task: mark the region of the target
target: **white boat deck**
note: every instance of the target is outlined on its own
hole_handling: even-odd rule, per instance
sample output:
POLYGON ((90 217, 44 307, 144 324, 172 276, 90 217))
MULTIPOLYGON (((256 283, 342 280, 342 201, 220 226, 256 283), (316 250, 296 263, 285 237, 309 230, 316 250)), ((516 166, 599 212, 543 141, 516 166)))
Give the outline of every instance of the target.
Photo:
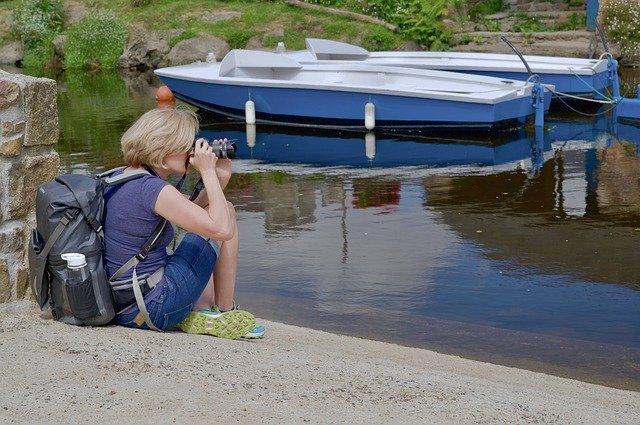
MULTIPOLYGON (((330 40, 306 38, 307 50, 287 52, 286 55, 302 63, 307 63, 311 62, 322 63, 333 61, 341 61, 360 62, 373 65, 398 66, 422 69, 469 71, 526 72, 526 68, 517 55, 513 54, 499 54, 452 52, 432 52, 422 51, 406 52, 400 51, 370 52, 363 48, 346 43, 330 40)), ((524 57, 533 73, 590 75, 607 71, 607 60, 525 55, 524 57)))

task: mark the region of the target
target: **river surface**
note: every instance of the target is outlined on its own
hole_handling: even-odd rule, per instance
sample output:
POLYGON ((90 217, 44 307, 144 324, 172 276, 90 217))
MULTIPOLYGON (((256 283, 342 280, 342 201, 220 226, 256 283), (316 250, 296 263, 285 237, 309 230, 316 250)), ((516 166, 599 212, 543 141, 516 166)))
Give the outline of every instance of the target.
MULTIPOLYGON (((529 128, 493 135, 397 135, 302 131, 293 129, 223 123, 206 115, 202 136, 237 138, 238 159, 234 160, 235 174, 226 193, 237 209, 241 238, 237 299, 240 305, 264 319, 428 349, 623 388, 640 390, 640 128, 612 124, 603 116, 556 113, 551 115, 543 132, 529 128)), ((141 113, 155 106, 154 94, 159 82, 149 74, 69 74, 58 76, 61 172, 95 173, 122 164, 118 137, 141 113)), ((626 70, 623 91, 631 94, 640 76, 626 70)))

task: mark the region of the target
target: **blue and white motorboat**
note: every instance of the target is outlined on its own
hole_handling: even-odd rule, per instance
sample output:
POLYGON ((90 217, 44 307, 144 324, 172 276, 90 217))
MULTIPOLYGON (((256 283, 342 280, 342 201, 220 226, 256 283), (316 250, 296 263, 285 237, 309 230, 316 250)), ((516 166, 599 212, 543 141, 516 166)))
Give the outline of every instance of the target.
POLYGON ((549 88, 536 83, 440 71, 350 63, 301 63, 288 56, 271 52, 248 50, 231 50, 221 62, 208 61, 158 69, 154 71, 179 99, 206 110, 251 123, 255 122, 340 128, 366 129, 379 128, 397 129, 438 127, 459 129, 518 127, 534 116, 536 125, 542 126, 544 113, 549 107, 551 96, 549 88))
POLYGON ((323 63, 339 61, 346 62, 458 72, 496 77, 505 79, 526 80, 530 77, 529 71, 537 75, 542 83, 553 85, 557 94, 593 98, 603 98, 609 96, 608 90, 613 91, 612 85, 617 83, 612 74, 617 70, 611 68, 616 65, 610 57, 601 59, 590 59, 546 56, 523 56, 530 70, 516 54, 497 54, 466 52, 396 51, 371 52, 358 46, 338 41, 313 38, 306 38, 306 50, 285 52, 288 56, 302 63, 323 63))

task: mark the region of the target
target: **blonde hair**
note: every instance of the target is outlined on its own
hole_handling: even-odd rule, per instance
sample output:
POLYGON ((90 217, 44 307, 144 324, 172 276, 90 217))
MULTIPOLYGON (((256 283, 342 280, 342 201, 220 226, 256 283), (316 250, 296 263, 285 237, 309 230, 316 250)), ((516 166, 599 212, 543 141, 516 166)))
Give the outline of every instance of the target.
POLYGON ((189 109, 183 107, 175 108, 152 109, 144 114, 124 133, 121 139, 121 144, 124 160, 129 166, 138 167, 144 165, 155 167, 161 166, 165 157, 188 151, 193 145, 194 139, 199 127, 198 119, 195 113, 189 109))

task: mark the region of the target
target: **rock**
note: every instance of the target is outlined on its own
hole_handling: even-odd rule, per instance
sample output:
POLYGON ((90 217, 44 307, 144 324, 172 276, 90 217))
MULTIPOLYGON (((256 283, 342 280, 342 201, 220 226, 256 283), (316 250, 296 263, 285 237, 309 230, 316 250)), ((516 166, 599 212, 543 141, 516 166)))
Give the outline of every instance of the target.
POLYGON ((265 49, 264 45, 263 45, 261 37, 257 36, 252 36, 247 42, 245 48, 248 49, 257 50, 261 50, 265 49))
POLYGON ((24 222, 19 221, 9 221, 5 222, 0 225, 0 251, 5 254, 10 253, 19 253, 25 251, 25 243, 29 231, 24 222))
POLYGON ((66 16, 66 26, 70 26, 76 23, 90 13, 90 11, 84 3, 76 1, 67 1, 63 4, 66 16))
POLYGON ((181 41, 174 46, 169 53, 166 58, 159 66, 168 66, 185 64, 194 62, 199 60, 204 61, 208 52, 214 52, 218 59, 224 57, 229 51, 229 46, 227 42, 220 38, 204 34, 191 39, 181 41))
POLYGON ((242 16, 241 12, 233 11, 217 11, 215 12, 210 12, 197 16, 200 20, 209 23, 214 23, 219 21, 236 19, 242 16))
POLYGON ((4 162, 0 168, 0 172, 4 176, 9 176, 7 183, 8 192, 5 196, 3 208, 7 213, 4 218, 10 220, 25 217, 31 212, 35 210, 35 194, 38 187, 42 182, 50 180, 58 175, 59 157, 58 153, 51 149, 47 152, 43 153, 24 154, 18 161, 10 163, 4 162), (37 178, 34 178, 34 173, 37 173, 37 178))
POLYGON ((61 57, 63 56, 64 48, 67 39, 67 35, 57 35, 52 41, 56 55, 61 57))
POLYGON ((24 52, 23 44, 19 41, 14 41, 0 47, 0 63, 5 64, 14 64, 18 61, 22 59, 24 52))
POLYGON ((9 270, 8 265, 6 259, 0 259, 0 303, 4 303, 11 299, 11 292, 12 292, 10 283, 9 270))
POLYGON ((29 287, 29 269, 23 263, 22 267, 18 267, 16 273, 16 299, 20 300, 25 299, 30 299, 32 295, 31 291, 28 291, 29 287))
POLYGON ((163 59, 169 52, 170 48, 167 40, 176 35, 174 32, 152 32, 145 29, 143 25, 139 24, 135 24, 128 27, 129 36, 125 45, 124 51, 118 61, 117 65, 119 69, 140 70, 155 69, 163 59))
POLYGON ((0 109, 6 108, 12 105, 17 100, 20 93, 20 85, 17 83, 8 79, 0 79, 0 109))
POLYGON ((416 42, 414 41, 406 41, 396 50, 401 51, 420 51, 424 49, 416 42))

